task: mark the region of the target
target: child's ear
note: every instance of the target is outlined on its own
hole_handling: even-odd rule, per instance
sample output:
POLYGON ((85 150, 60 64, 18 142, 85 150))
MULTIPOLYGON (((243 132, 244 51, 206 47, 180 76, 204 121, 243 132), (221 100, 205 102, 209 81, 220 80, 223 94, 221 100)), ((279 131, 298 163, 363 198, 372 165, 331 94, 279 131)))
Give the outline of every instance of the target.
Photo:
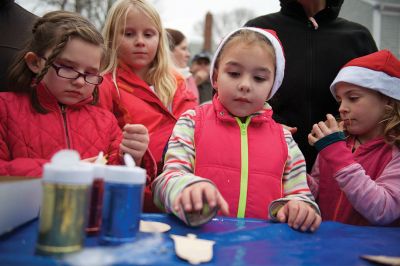
POLYGON ((213 73, 212 82, 212 86, 217 92, 218 88, 216 87, 218 87, 217 82, 218 74, 218 70, 216 69, 214 69, 213 73))
POLYGON ((43 66, 42 67, 41 60, 43 60, 39 57, 33 52, 27 52, 24 57, 24 59, 27 65, 31 71, 37 74, 41 70, 43 66))

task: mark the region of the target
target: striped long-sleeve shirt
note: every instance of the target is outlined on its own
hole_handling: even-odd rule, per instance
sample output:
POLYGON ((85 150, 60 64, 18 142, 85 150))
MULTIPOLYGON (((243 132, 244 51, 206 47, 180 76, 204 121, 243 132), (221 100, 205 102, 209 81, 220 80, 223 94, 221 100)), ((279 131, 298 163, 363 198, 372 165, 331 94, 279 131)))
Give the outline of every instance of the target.
MULTIPOLYGON (((172 212, 188 224, 184 213, 175 213, 172 207, 175 199, 183 189, 197 182, 210 180, 194 175, 195 161, 196 152, 194 145, 194 140, 195 118, 196 114, 195 110, 189 110, 182 115, 176 124, 168 144, 168 149, 165 156, 165 161, 163 173, 157 177, 153 184, 154 202, 161 208, 168 212, 172 212)), ((318 206, 316 204, 307 184, 306 175, 306 167, 304 157, 289 131, 284 128, 284 135, 288 148, 288 155, 282 178, 283 188, 283 198, 274 201, 270 204, 269 209, 270 217, 274 219, 279 208, 292 199, 302 200, 310 204, 319 212, 318 206)), ((268 104, 264 108, 271 108, 268 104)))

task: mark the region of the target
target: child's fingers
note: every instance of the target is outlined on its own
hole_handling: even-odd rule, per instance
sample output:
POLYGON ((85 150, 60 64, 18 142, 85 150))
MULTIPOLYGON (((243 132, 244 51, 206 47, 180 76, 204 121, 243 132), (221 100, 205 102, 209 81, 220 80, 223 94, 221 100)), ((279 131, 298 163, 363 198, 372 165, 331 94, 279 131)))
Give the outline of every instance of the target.
POLYGON ((277 216, 276 216, 279 222, 284 223, 287 221, 288 207, 286 203, 285 205, 280 208, 277 214, 277 216))
POLYGON ((121 142, 120 147, 120 149, 122 153, 128 153, 132 156, 135 161, 135 163, 139 165, 141 161, 146 150, 142 149, 143 150, 139 150, 133 149, 124 145, 121 142))
POLYGON ((318 126, 324 137, 325 136, 331 134, 332 132, 325 122, 321 121, 319 123, 318 121, 318 126))
POLYGON ((192 189, 187 189, 190 190, 190 195, 192 206, 192 207, 194 210, 195 211, 200 211, 203 207, 203 188, 199 187, 200 188, 192 189))
POLYGON ((149 138, 148 135, 143 134, 131 133, 123 132, 123 139, 135 141, 141 143, 146 142, 144 143, 148 143, 149 142, 149 138))
MULTIPOLYGON (((205 189, 204 192, 204 196, 207 202, 210 207, 210 208, 214 208, 217 204, 218 192, 216 188, 212 188, 214 189, 205 189)), ((211 183, 210 185, 212 186, 211 183)))
POLYGON ((96 161, 97 157, 98 156, 95 156, 93 157, 82 159, 82 161, 90 163, 94 163, 96 161))
POLYGON ((148 144, 144 142, 140 142, 136 140, 126 139, 122 139, 121 144, 126 147, 133 150, 142 151, 142 152, 146 150, 148 146, 148 144))
POLYGON ((315 217, 315 218, 312 225, 311 224, 310 230, 311 232, 315 232, 319 227, 322 221, 322 219, 320 215, 316 214, 315 217))
POLYGON ((148 134, 148 130, 147 129, 144 125, 140 124, 127 124, 123 127, 123 131, 124 131, 131 134, 148 134))
POLYGON ((304 232, 309 230, 311 227, 316 217, 316 213, 314 209, 312 209, 309 205, 307 212, 306 211, 306 216, 302 224, 300 224, 300 230, 304 232))
POLYGON ((295 204, 298 206, 297 213, 290 213, 289 211, 289 220, 293 214, 293 220, 292 227, 297 230, 298 228, 299 230, 304 223, 307 217, 308 213, 308 208, 302 204, 301 203, 297 203, 299 204, 295 204))
POLYGON ((139 143, 143 143, 147 145, 149 141, 149 136, 148 134, 130 133, 124 131, 123 134, 123 139, 125 140, 134 141, 139 143))
POLYGON ((333 125, 337 124, 335 117, 331 114, 327 114, 326 117, 327 118, 326 123, 328 127, 335 126, 333 125))
POLYGON ((286 203, 288 209, 287 212, 287 222, 290 227, 293 227, 295 223, 295 221, 299 211, 299 205, 294 201, 288 201, 290 202, 286 203))
POLYGON ((296 133, 298 131, 297 127, 291 127, 289 130, 292 135, 296 133))
POLYGON ((315 138, 319 139, 323 137, 324 135, 319 126, 320 121, 318 124, 314 124, 312 128, 311 133, 315 138))
POLYGON ((284 126, 282 127, 289 131, 292 135, 296 133, 297 131, 297 127, 293 127, 283 124, 280 125, 284 126))
POLYGON ((313 232, 318 228, 321 222, 321 217, 317 213, 311 206, 304 202, 300 201, 291 201, 286 204, 288 207, 288 225, 293 228, 303 231, 307 231, 309 230, 313 232))
POLYGON ((218 191, 217 201, 218 207, 219 207, 222 214, 223 215, 228 216, 229 214, 229 206, 228 204, 219 192, 218 191))
POLYGON ((338 128, 340 131, 344 131, 345 130, 344 121, 340 121, 338 125, 338 128))
POLYGON ((191 195, 191 189, 187 189, 186 187, 181 193, 181 201, 184 211, 189 212, 191 212, 193 209, 191 195))
POLYGON ((327 119, 326 123, 330 130, 334 132, 341 130, 339 128, 338 122, 337 122, 335 117, 331 114, 327 114, 327 119))
POLYGON ((183 206, 181 199, 182 201, 182 193, 180 193, 176 198, 173 205, 173 208, 175 212, 179 212, 180 210, 182 204, 183 206))
POLYGON ((314 146, 315 142, 319 141, 318 140, 318 138, 317 138, 312 134, 314 133, 309 133, 308 136, 308 143, 312 146, 314 146))

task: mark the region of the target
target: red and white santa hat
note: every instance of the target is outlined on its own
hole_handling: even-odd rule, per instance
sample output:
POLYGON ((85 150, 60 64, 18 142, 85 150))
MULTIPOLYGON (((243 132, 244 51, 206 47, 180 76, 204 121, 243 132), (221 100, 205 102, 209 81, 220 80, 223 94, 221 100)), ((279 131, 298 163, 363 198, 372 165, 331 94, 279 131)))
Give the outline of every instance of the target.
POLYGON ((269 96, 268 101, 275 94, 282 83, 284 75, 285 64, 285 60, 284 53, 281 43, 277 36, 276 32, 272 30, 252 27, 243 27, 235 30, 226 35, 222 41, 221 41, 216 50, 210 66, 210 76, 211 84, 213 84, 213 73, 214 75, 216 61, 222 49, 226 43, 231 37, 233 35, 238 32, 242 30, 248 30, 256 32, 266 37, 272 44, 275 51, 276 57, 276 70, 274 83, 269 96))
POLYGON ((342 67, 335 79, 330 87, 331 92, 335 98, 335 87, 337 83, 342 82, 350 83, 359 86, 380 92, 385 95, 395 99, 400 100, 400 62, 389 50, 382 50, 377 52, 361 57, 352 60, 342 67))

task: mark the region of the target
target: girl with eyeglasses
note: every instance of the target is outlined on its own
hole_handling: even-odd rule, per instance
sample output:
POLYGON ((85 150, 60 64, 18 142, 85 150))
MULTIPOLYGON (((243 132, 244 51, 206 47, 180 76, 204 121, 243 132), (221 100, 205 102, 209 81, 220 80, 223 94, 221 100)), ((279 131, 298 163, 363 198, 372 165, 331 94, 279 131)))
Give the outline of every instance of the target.
POLYGON ((49 161, 56 152, 62 149, 72 149, 77 150, 85 161, 93 161, 101 150, 106 155, 109 164, 122 164, 122 152, 129 152, 138 164, 145 163, 149 174, 155 165, 150 154, 146 153, 149 140, 148 132, 143 126, 135 125, 129 125, 142 133, 133 135, 126 131, 123 135, 113 114, 105 109, 96 106, 98 98, 98 87, 104 79, 99 75, 105 50, 102 37, 92 24, 78 14, 64 11, 55 11, 46 14, 35 22, 30 41, 10 69, 9 82, 12 92, 0 93, 0 175, 25 176, 41 176, 43 164, 49 161))

